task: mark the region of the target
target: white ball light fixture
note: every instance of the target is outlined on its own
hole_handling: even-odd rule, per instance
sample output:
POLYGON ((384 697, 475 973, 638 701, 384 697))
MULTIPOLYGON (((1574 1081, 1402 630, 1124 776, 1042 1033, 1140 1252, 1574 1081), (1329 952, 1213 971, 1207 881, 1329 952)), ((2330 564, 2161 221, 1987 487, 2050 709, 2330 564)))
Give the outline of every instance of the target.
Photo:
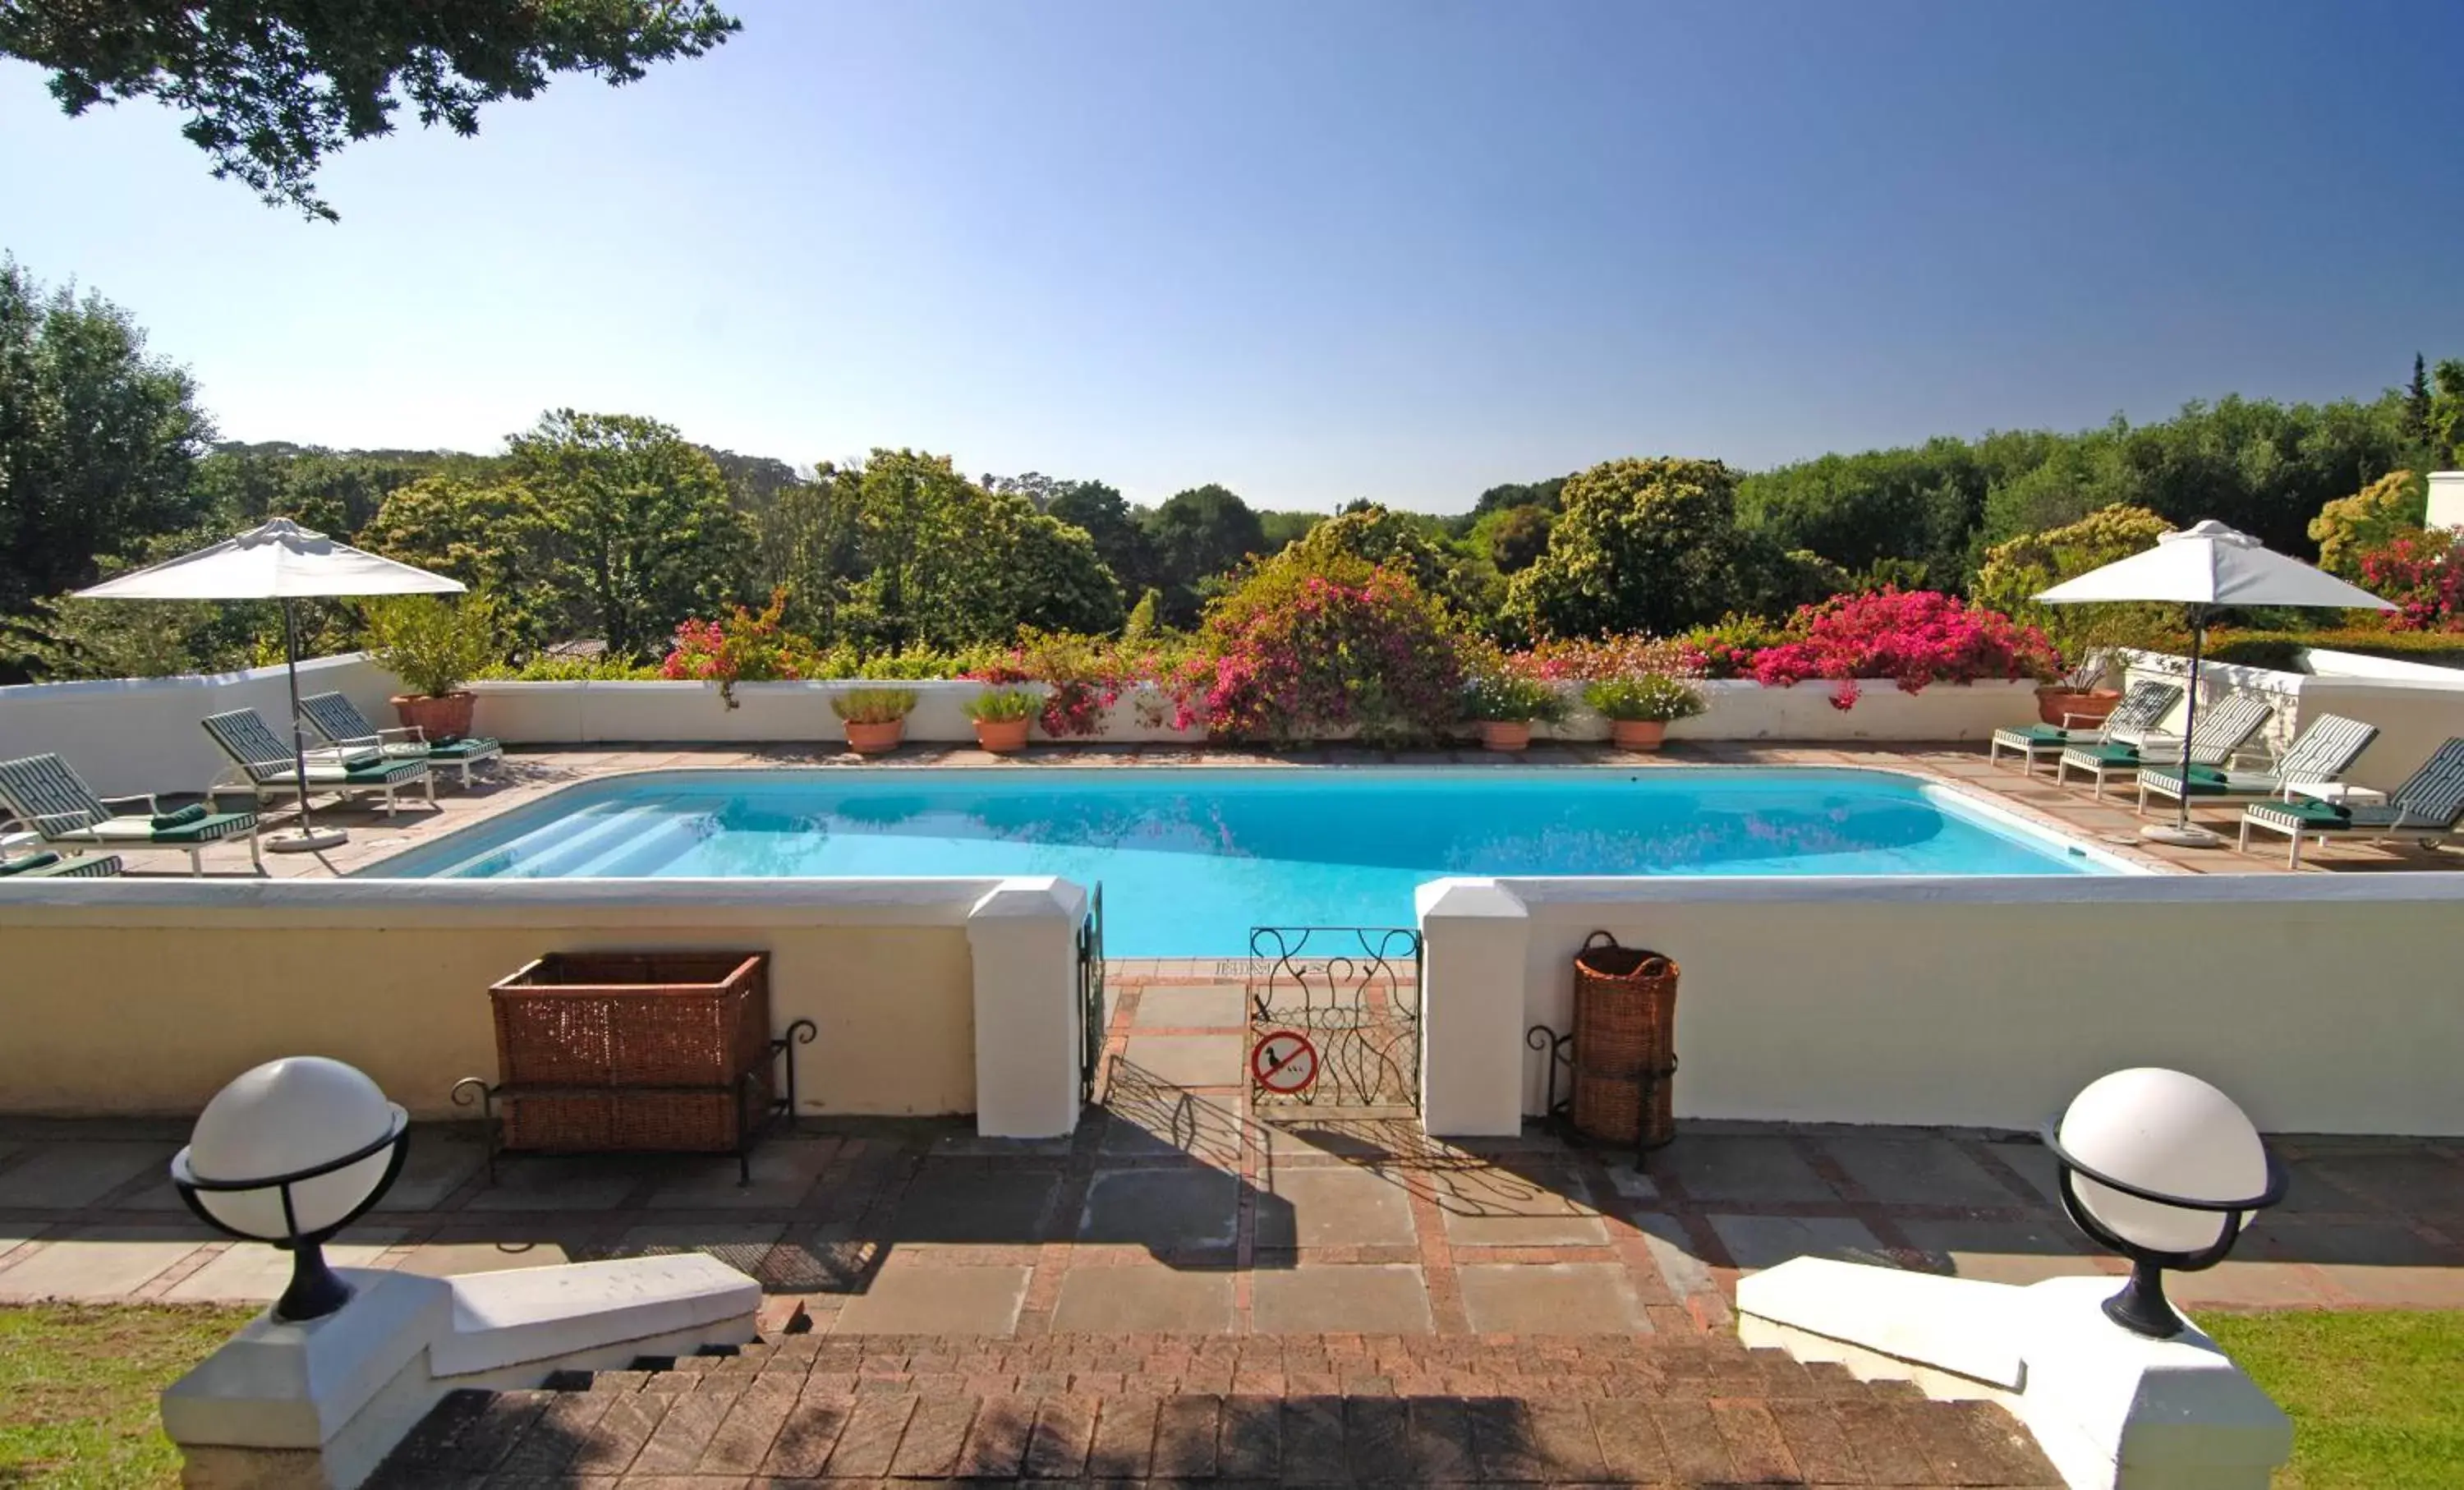
POLYGON ((172 1182, 191 1210, 215 1229, 243 1239, 266 1241, 294 1255, 293 1278, 275 1308, 275 1318, 297 1322, 329 1315, 349 1300, 352 1289, 323 1262, 321 1244, 374 1205, 398 1174, 407 1151, 407 1117, 365 1074, 342 1063, 319 1057, 292 1057, 266 1063, 236 1077, 208 1104, 193 1128, 191 1142, 171 1160, 172 1182))
POLYGON ((2187 1326, 2164 1295, 2163 1271, 2195 1271, 2214 1266, 2228 1255, 2254 1214, 2281 1200, 2286 1177, 2249 1119, 2226 1094, 2196 1077, 2167 1068, 2143 1067, 2112 1072, 2084 1087, 2043 1136, 2058 1164, 2060 1197, 2071 1218, 2091 1238, 2132 1260, 2132 1279, 2102 1307, 2117 1324, 2145 1337, 2169 1338, 2187 1326))

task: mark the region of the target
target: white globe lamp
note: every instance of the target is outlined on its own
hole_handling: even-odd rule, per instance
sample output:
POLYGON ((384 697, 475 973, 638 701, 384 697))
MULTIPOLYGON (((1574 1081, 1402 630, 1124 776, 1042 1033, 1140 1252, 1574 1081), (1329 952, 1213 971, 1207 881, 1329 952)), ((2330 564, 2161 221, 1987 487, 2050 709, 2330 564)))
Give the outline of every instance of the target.
POLYGON ((2214 1266, 2228 1255, 2255 1212, 2276 1204, 2284 1194, 2285 1176, 2249 1119, 2228 1096, 2203 1080, 2179 1071, 2145 1066, 2110 1073, 2082 1089, 2043 1137, 2057 1162, 2061 1200, 2071 1217, 2089 1237, 2133 1261, 2130 1282, 2102 1306, 2114 1322, 2143 1336, 2167 1339, 2187 1326, 2164 1295, 2163 1271, 2195 1271, 2214 1266))
POLYGON ((171 1160, 172 1182, 192 1211, 213 1228, 243 1239, 265 1241, 294 1254, 293 1279, 273 1311, 277 1319, 295 1322, 323 1317, 348 1302, 352 1289, 323 1262, 321 1244, 374 1205, 400 1172, 407 1150, 407 1115, 356 1067, 321 1057, 293 1057, 267 1063, 237 1076, 208 1104, 193 1128, 191 1142, 171 1160))

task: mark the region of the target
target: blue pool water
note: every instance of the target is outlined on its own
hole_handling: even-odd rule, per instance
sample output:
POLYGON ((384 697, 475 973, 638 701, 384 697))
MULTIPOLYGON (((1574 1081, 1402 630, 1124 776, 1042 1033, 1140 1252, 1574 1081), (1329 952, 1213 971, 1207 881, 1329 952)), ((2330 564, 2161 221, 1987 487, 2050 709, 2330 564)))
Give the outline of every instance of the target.
POLYGON ((1814 769, 1117 770, 710 771, 614 778, 563 791, 374 867, 382 877, 578 878, 1056 875, 1105 887, 1108 952, 1118 956, 1243 955, 1252 925, 1413 925, 1416 885, 1444 875, 2005 875, 2114 872, 2114 866, 1910 777, 1880 772, 1814 769))

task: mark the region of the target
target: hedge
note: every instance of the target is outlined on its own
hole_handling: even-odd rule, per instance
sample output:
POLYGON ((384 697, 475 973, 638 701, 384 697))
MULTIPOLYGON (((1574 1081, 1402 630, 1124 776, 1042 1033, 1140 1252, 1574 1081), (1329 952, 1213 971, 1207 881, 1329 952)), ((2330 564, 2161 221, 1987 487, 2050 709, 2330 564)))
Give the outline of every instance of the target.
MULTIPOLYGON (((2331 649, 2404 661, 2464 668, 2464 632, 2401 632, 2373 629, 2335 629, 2299 632, 2266 631, 2231 631, 2211 634, 2204 654, 2208 661, 2297 672, 2299 656, 2306 648, 2331 649)), ((2186 638, 2176 650, 2187 651, 2186 638)))

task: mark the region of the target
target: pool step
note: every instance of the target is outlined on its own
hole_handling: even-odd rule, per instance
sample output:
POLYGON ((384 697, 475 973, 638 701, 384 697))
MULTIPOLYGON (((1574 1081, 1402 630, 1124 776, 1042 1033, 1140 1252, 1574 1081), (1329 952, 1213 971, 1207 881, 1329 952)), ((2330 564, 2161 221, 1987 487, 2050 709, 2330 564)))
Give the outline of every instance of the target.
MULTIPOLYGON (((648 803, 614 807, 614 811, 595 806, 524 835, 525 859, 517 870, 520 878, 561 878, 574 875, 574 866, 609 851, 655 813, 648 803)), ((453 877, 503 851, 501 846, 436 871, 438 877, 453 877)))

